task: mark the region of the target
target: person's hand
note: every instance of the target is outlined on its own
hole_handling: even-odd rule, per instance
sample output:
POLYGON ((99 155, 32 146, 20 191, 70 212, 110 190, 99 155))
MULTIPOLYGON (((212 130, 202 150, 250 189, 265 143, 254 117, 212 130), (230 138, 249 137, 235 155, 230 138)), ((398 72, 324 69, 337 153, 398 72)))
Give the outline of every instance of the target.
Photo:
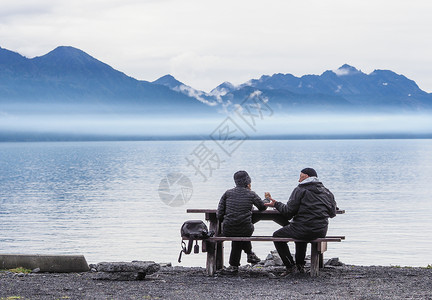
POLYGON ((267 197, 269 198, 265 198, 271 201, 268 203, 264 203, 265 206, 270 207, 274 207, 276 200, 275 200, 270 197, 267 197))

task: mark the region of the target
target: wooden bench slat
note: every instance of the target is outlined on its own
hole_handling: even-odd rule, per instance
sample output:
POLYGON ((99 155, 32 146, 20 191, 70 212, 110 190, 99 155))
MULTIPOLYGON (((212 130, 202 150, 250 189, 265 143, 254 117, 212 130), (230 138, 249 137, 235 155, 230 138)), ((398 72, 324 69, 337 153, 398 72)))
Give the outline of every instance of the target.
MULTIPOLYGON (((216 213, 217 211, 217 209, 187 209, 186 212, 189 213, 216 213)), ((267 214, 280 214, 279 211, 275 210, 267 210, 263 211, 255 210, 254 208, 253 212, 254 214, 258 214, 262 213, 267 214)), ((345 210, 338 210, 337 209, 336 214, 344 214, 345 212, 345 210)))
POLYGON ((214 242, 225 241, 256 241, 289 242, 306 242, 310 243, 312 242, 316 243, 323 242, 341 242, 342 238, 338 237, 326 238, 320 238, 313 240, 308 241, 304 240, 300 240, 292 238, 269 237, 262 236, 242 237, 241 237, 225 237, 219 236, 221 237, 212 237, 206 240, 214 242))
MULTIPOLYGON (((320 238, 313 240, 300 240, 292 238, 273 237, 267 236, 262 236, 240 237, 231 237, 220 236, 216 237, 211 237, 204 240, 211 242, 235 241, 256 241, 289 242, 306 242, 310 243, 331 242, 340 242, 345 239, 345 236, 329 236, 324 238, 320 238)), ((188 238, 183 238, 183 240, 188 240, 188 238)))

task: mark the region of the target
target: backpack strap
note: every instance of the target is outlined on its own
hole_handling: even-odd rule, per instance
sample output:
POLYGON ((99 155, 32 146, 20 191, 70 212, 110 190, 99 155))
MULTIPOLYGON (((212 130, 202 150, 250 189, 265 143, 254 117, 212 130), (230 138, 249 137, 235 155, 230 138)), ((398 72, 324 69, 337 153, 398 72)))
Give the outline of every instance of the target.
POLYGON ((183 240, 182 243, 182 250, 180 252, 178 260, 179 264, 181 261, 181 259, 182 253, 189 254, 191 253, 193 245, 193 240, 195 240, 191 237, 188 242, 188 245, 186 249, 186 244, 183 240))

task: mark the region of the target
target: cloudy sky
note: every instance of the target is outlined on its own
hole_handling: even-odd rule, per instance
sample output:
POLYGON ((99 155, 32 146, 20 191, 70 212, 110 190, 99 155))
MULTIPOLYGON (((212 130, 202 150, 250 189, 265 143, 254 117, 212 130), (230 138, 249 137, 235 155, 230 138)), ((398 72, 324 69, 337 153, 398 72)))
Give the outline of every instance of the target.
POLYGON ((197 89, 208 91, 225 81, 238 84, 265 74, 290 73, 299 76, 306 74, 320 74, 326 70, 335 70, 346 62, 368 74, 375 69, 389 69, 416 81, 421 89, 432 93, 432 0, 351 0, 304 0, 300 1, 276 0, 221 0, 217 1, 199 0, 67 0, 0 0, 0 46, 30 58, 43 55, 60 45, 68 45, 81 49, 96 58, 137 79, 151 81, 168 74, 197 89))

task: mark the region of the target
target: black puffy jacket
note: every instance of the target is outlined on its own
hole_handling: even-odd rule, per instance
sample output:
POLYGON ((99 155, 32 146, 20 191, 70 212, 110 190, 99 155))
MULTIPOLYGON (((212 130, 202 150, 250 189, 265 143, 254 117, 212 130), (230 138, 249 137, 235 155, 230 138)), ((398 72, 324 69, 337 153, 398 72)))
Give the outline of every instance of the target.
POLYGON ((275 208, 289 220, 291 219, 289 226, 296 235, 295 238, 302 239, 312 239, 325 236, 328 228, 328 218, 333 218, 336 214, 337 206, 333 194, 320 182, 316 181, 298 185, 293 191, 286 205, 277 201, 275 204, 275 208))
POLYGON ((259 196, 254 192, 244 187, 236 187, 226 191, 221 198, 218 206, 217 217, 220 221, 223 221, 222 226, 222 232, 224 236, 251 236, 254 230, 254 227, 252 223, 252 210, 254 204, 261 212, 267 208, 259 196))

